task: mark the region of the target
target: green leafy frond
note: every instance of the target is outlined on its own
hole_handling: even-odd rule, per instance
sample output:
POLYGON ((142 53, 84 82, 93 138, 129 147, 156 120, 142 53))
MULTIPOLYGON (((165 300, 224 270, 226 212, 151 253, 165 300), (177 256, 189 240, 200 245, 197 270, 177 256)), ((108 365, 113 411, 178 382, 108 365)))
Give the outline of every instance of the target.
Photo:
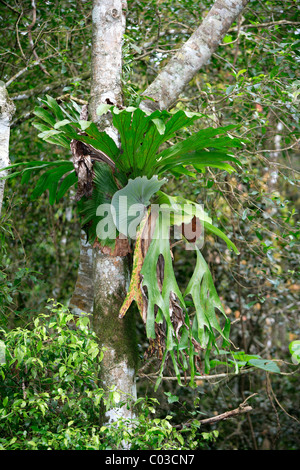
MULTIPOLYGON (((214 226, 212 220, 199 204, 181 197, 170 196, 160 190, 165 181, 164 175, 169 173, 178 177, 183 174, 191 178, 209 167, 231 172, 240 164, 234 149, 241 149, 244 143, 230 134, 234 126, 202 129, 173 145, 169 143, 180 130, 185 130, 201 117, 199 113, 156 111, 147 113, 138 108, 119 108, 104 104, 97 109, 99 116, 110 113, 112 124, 120 135, 120 149, 106 132, 100 131, 94 122, 80 120, 80 109, 76 103, 59 105, 55 99, 47 96, 35 110, 35 115, 40 120, 33 124, 40 133, 39 137, 48 142, 70 149, 71 139, 83 142, 88 154, 94 156, 102 152, 111 160, 109 166, 92 158, 93 188, 91 196, 82 198, 78 204, 84 227, 92 244, 98 238, 103 245, 113 246, 118 235, 125 232, 128 237, 130 224, 136 223, 136 230, 142 219, 134 254, 134 267, 129 291, 119 314, 124 316, 132 301, 136 301, 143 318, 150 343, 158 340, 161 356, 161 366, 157 386, 161 380, 166 360, 170 357, 179 383, 181 374, 190 371, 192 387, 198 368, 197 361, 200 351, 204 351, 205 369, 209 370, 209 356, 212 349, 218 350, 218 337, 227 346, 230 326, 214 285, 209 268, 196 244, 192 244, 196 254, 195 269, 184 293, 179 288, 174 270, 170 234, 171 228, 184 227, 198 219, 203 229, 221 238, 228 248, 238 253, 236 246, 220 229, 214 226), (153 201, 159 208, 158 214, 151 210, 149 219, 156 222, 145 252, 142 234, 145 213, 153 201), (141 209, 140 219, 129 210, 138 205, 141 209), (191 308, 195 316, 190 318, 191 308), (108 225, 108 230, 100 231, 108 225)), ((51 204, 60 199, 78 180, 72 161, 65 160, 56 162, 30 162, 11 165, 6 168, 14 171, 6 179, 21 176, 22 183, 28 183, 32 176, 42 172, 32 192, 32 197, 39 197, 45 190, 49 190, 49 199, 51 204)), ((182 234, 183 241, 189 245, 191 241, 182 234)))
MULTIPOLYGON (((193 274, 184 293, 179 288, 174 271, 172 253, 170 242, 170 229, 173 222, 166 208, 160 210, 157 216, 153 237, 143 262, 142 267, 139 271, 141 276, 141 286, 146 289, 146 296, 147 300, 146 331, 148 338, 158 341, 156 328, 156 324, 164 324, 165 331, 164 336, 165 343, 160 375, 160 381, 163 371, 163 365, 169 355, 172 361, 180 384, 180 371, 185 372, 189 367, 193 385, 196 370, 195 357, 199 355, 199 350, 204 350, 208 358, 211 348, 215 347, 218 352, 217 337, 221 337, 224 345, 228 344, 229 327, 230 323, 226 316, 214 285, 211 273, 199 249, 195 245, 196 257, 196 263, 193 274), (188 298, 192 298, 192 305, 196 313, 192 322, 188 314, 188 310, 191 306, 191 301, 187 302, 188 298), (157 273, 157 266, 160 261, 163 266, 163 278, 159 279, 157 273), (224 317, 224 325, 221 326, 217 311, 224 317), (189 356, 189 363, 185 360, 189 356)), ((135 252, 136 266, 138 263, 137 258, 141 256, 139 243, 137 247, 139 253, 135 252)), ((138 297, 140 311, 144 310, 142 298, 138 297)), ((208 371, 209 362, 206 358, 206 370, 208 371)))
POLYGON ((99 115, 110 113, 113 125, 119 133, 121 144, 120 150, 114 141, 106 132, 100 131, 93 122, 80 120, 78 113, 70 103, 68 111, 51 97, 47 96, 46 100, 41 100, 43 106, 35 108, 35 114, 43 123, 38 122, 34 123, 35 127, 42 132, 38 136, 46 141, 68 148, 72 139, 78 140, 107 155, 116 164, 116 170, 127 178, 135 178, 139 176, 150 178, 155 175, 162 175, 168 172, 177 175, 184 174, 193 175, 186 166, 191 166, 197 171, 204 171, 208 167, 217 168, 231 173, 236 170, 228 162, 239 164, 239 160, 232 154, 232 148, 243 148, 243 142, 231 136, 230 132, 234 126, 202 129, 183 140, 173 145, 169 146, 169 140, 175 137, 177 132, 187 128, 203 115, 199 113, 190 113, 180 110, 173 113, 165 111, 155 111, 149 114, 138 108, 129 107, 122 109, 109 105, 100 105, 97 111, 99 115))
POLYGON ((46 100, 40 100, 44 106, 34 108, 34 114, 48 125, 42 124, 38 122, 32 123, 37 129, 42 131, 38 136, 45 141, 60 145, 66 148, 70 149, 70 142, 72 139, 79 140, 103 152, 114 161, 120 152, 113 139, 105 132, 100 132, 97 127, 93 122, 80 120, 79 112, 74 103, 68 105, 68 112, 64 107, 59 105, 55 100, 47 95, 46 100))
POLYGON ((235 126, 203 129, 182 141, 161 151, 160 147, 168 140, 175 136, 177 131, 189 126, 202 115, 196 113, 188 113, 180 110, 174 113, 170 113, 166 111, 158 111, 148 114, 138 108, 128 108, 121 110, 115 107, 101 106, 99 110, 100 115, 111 111, 113 124, 120 134, 122 152, 116 162, 117 167, 122 171, 133 177, 140 176, 150 177, 156 174, 161 174, 167 171, 173 171, 174 167, 180 172, 184 165, 198 165, 202 168, 210 166, 231 172, 235 169, 224 162, 231 161, 238 164, 238 160, 226 150, 230 148, 240 148, 244 145, 240 140, 231 136, 229 132, 235 126))
POLYGON ((197 258, 195 269, 184 294, 184 297, 191 295, 196 312, 193 328, 195 332, 195 336, 203 348, 206 349, 211 339, 216 346, 216 339, 214 334, 214 330, 222 336, 224 340, 228 339, 226 334, 224 334, 215 313, 215 309, 218 309, 227 320, 224 310, 215 288, 210 270, 201 253, 197 247, 195 247, 197 258))
POLYGON ((130 179, 125 187, 115 193, 112 199, 112 206, 114 210, 114 222, 118 230, 123 234, 127 236, 130 236, 128 228, 133 224, 135 229, 141 221, 150 203, 151 198, 160 188, 166 181, 166 179, 158 180, 157 175, 148 180, 145 176, 143 177, 138 177, 134 179, 130 179))
POLYGON ((35 161, 31 162, 22 162, 11 165, 1 170, 0 171, 11 169, 16 169, 19 167, 23 169, 13 172, 1 178, 0 179, 9 179, 21 176, 21 184, 28 184, 36 174, 42 170, 45 170, 34 185, 36 186, 31 185, 32 192, 30 197, 33 199, 39 198, 44 191, 49 190, 49 201, 51 205, 56 201, 63 197, 67 190, 76 183, 78 179, 71 161, 65 160, 58 160, 60 161, 48 162, 35 161))

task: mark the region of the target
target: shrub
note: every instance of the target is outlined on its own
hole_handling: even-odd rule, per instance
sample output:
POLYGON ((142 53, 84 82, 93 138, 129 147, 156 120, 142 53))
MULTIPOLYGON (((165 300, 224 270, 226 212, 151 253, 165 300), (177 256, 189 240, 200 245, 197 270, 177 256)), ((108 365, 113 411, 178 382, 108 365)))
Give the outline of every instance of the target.
POLYGON ((40 315, 26 328, 17 328, 8 332, 1 330, 2 338, 5 344, 5 362, 0 364, 0 449, 5 450, 85 450, 89 449, 102 450, 123 448, 159 450, 164 449, 190 450, 205 446, 208 438, 215 437, 199 434, 200 423, 195 419, 179 430, 170 423, 170 416, 160 419, 152 418, 158 401, 154 399, 140 398, 135 402, 136 418, 130 419, 120 418, 113 423, 101 426, 99 420, 100 414, 114 407, 129 406, 129 400, 122 400, 122 395, 116 390, 104 390, 99 379, 102 353, 98 346, 95 335, 90 329, 88 316, 76 318, 63 306, 54 302, 49 313, 40 315))

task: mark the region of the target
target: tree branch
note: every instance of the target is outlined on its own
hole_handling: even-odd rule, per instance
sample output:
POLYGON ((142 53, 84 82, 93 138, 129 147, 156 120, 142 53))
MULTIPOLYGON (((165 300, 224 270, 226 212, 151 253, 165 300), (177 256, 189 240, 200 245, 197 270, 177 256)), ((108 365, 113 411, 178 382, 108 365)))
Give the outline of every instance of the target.
MULTIPOLYGON (((89 79, 91 75, 90 71, 84 73, 79 77, 68 77, 70 78, 63 77, 60 79, 52 82, 48 84, 39 85, 31 89, 21 92, 15 93, 11 95, 11 100, 16 101, 20 100, 27 99, 33 96, 41 95, 60 87, 65 86, 73 82, 77 79, 84 80, 89 79)), ((21 72, 23 73, 27 70, 27 66, 26 68, 19 72, 6 83, 6 87, 18 76, 20 76, 21 72)), ((36 65, 38 61, 36 61, 31 65, 36 65)))
MULTIPOLYGON (((55 56, 55 54, 51 54, 50 56, 44 57, 46 58, 36 60, 17 72, 17 73, 6 82, 5 85, 7 87, 14 81, 22 75, 31 68, 37 65, 38 65, 42 64, 40 63, 47 60, 55 56)), ((22 93, 16 93, 11 96, 15 96, 14 100, 17 100, 19 95, 22 95, 20 99, 22 99, 30 97, 28 96, 24 96, 24 98, 23 97, 22 93)))
POLYGON ((3 0, 0 0, 0 4, 1 3, 11 10, 12 11, 18 15, 21 13, 3 0))
POLYGON ((188 41, 181 47, 148 88, 144 91, 143 95, 151 98, 153 100, 146 100, 140 104, 141 109, 167 109, 175 102, 180 94, 200 69, 204 65, 208 62, 232 24, 250 0, 217 0, 202 23, 192 35, 188 41))
MULTIPOLYGON (((256 369, 254 368, 248 368, 250 369, 241 370, 237 373, 234 372, 230 373, 223 373, 212 375, 197 375, 193 378, 200 381, 204 380, 209 381, 222 379, 226 379, 230 377, 235 377, 240 376, 252 372, 256 369)), ((155 380, 159 377, 158 373, 143 374, 140 370, 139 375, 140 378, 146 378, 150 380, 152 379, 155 380)), ((162 380, 172 381, 176 381, 179 379, 175 376, 164 376, 163 375, 162 380)), ((182 376, 181 379, 183 381, 187 381, 191 380, 192 376, 182 376)))
POLYGON ((31 24, 29 24, 27 29, 29 42, 32 50, 32 52, 37 62, 37 63, 41 69, 46 75, 50 76, 49 72, 46 69, 41 62, 39 57, 36 51, 32 36, 32 30, 35 25, 36 21, 36 12, 37 14, 35 0, 31 0, 32 8, 32 14, 33 18, 31 24))
MULTIPOLYGON (((269 23, 251 24, 243 25, 241 29, 250 28, 260 28, 278 25, 299 25, 300 23, 300 22, 296 22, 285 20, 278 20, 280 21, 268 22, 269 23)), ((236 28, 232 28, 233 31, 236 28)))

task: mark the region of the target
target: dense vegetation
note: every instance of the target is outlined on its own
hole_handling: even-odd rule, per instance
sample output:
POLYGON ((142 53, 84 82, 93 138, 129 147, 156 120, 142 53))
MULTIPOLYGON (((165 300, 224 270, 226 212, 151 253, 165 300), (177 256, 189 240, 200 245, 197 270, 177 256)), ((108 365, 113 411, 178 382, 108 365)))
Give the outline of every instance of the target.
POLYGON ((126 399, 116 390, 104 392, 99 379, 99 368, 101 364, 101 355, 94 333, 90 333, 88 317, 75 319, 65 307, 55 303, 48 307, 48 313, 37 316, 31 328, 16 328, 4 335, 7 361, 0 369, 1 403, 1 418, 0 448, 10 450, 54 450, 83 449, 98 450, 117 449, 128 444, 132 450, 167 449, 178 449, 189 450, 207 447, 207 442, 214 441, 214 433, 199 433, 200 422, 194 419, 189 426, 178 430, 170 424, 171 415, 161 419, 154 416, 158 401, 153 398, 139 398, 134 405, 139 417, 130 421, 120 417, 110 426, 101 425, 99 421, 100 411, 108 411, 113 408, 126 406, 126 399))
MULTIPOLYGON (((157 362, 143 363, 143 355, 148 344, 141 322, 137 324, 140 359, 138 417, 132 424, 136 430, 132 436, 128 434, 128 425, 122 421, 110 428, 98 423, 100 406, 110 408, 123 401, 116 389, 106 394, 98 380, 101 354, 84 318, 78 325, 66 307, 73 292, 79 261, 80 220, 75 203, 68 195, 49 206, 47 191, 34 201, 31 197, 36 178, 21 184, 19 179, 7 180, 1 220, 0 311, 1 338, 6 344, 6 363, 0 366, 0 445, 5 449, 99 449, 116 448, 126 439, 137 449, 151 448, 270 449, 299 449, 299 353, 291 354, 299 338, 299 166, 297 159, 299 148, 299 6, 294 0, 266 1, 253 0, 230 30, 208 65, 201 70, 175 104, 174 109, 201 113, 201 118, 177 135, 176 143, 204 128, 234 125, 233 137, 246 141, 246 146, 235 151, 235 156, 241 164, 233 174, 213 167, 202 173, 191 169, 189 174, 169 177, 167 185, 169 194, 183 197, 203 205, 209 215, 239 249, 239 256, 228 250, 223 240, 206 233, 202 253, 213 275, 213 280, 231 323, 230 337, 236 354, 225 351, 210 357, 211 374, 219 374, 215 380, 196 380, 196 388, 178 387, 171 364, 169 371, 170 380, 164 379, 155 393, 151 375, 158 370, 157 362), (200 424, 200 420, 236 408, 246 400, 253 412, 213 424, 200 424), (54 306, 46 314, 48 298, 55 299, 54 306)), ((71 156, 66 149, 51 145, 38 137, 38 132, 32 124, 34 108, 49 94, 62 106, 71 99, 80 106, 89 100, 91 37, 91 1, 42 1, 37 7, 37 21, 31 28, 32 6, 30 0, 0 1, 0 14, 5 32, 1 45, 0 74, 16 107, 11 133, 10 162, 67 159, 71 156), (42 61, 42 66, 36 65, 29 35, 35 43, 34 51, 42 61)), ((127 30, 124 42, 123 90, 125 105, 139 105, 140 95, 179 46, 193 32, 212 5, 212 1, 130 1, 128 5, 127 30)), ((174 267, 180 286, 185 289, 193 271, 195 253, 176 245, 174 252, 174 267)))

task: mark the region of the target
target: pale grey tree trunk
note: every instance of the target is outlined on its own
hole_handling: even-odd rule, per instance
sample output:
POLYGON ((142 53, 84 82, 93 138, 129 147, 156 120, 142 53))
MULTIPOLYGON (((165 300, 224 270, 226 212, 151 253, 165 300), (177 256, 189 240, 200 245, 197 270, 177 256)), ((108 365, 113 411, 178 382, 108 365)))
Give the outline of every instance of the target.
MULTIPOLYGON (((274 141, 273 145, 274 147, 274 151, 270 152, 270 158, 272 162, 273 163, 277 163, 279 159, 281 152, 281 143, 282 137, 281 133, 283 129, 283 124, 279 121, 278 121, 275 127, 276 131, 276 133, 274 137, 274 141)), ((274 165, 273 164, 273 168, 269 170, 270 172, 270 176, 268 182, 268 187, 270 191, 275 190, 276 190, 276 187, 278 179, 278 167, 274 165)))
MULTIPOLYGON (((137 356, 135 346, 135 323, 128 313, 122 321, 118 317, 118 313, 126 294, 129 281, 128 257, 122 248, 122 254, 118 248, 112 253, 107 253, 98 243, 94 248, 87 244, 81 244, 81 263, 77 284, 72 300, 72 305, 82 311, 93 314, 94 329, 102 343, 107 349, 102 365, 104 380, 108 386, 115 385, 125 393, 135 396, 135 361, 137 356)), ((249 0, 217 0, 202 24, 171 60, 144 93, 155 100, 155 108, 168 109, 202 66, 206 64, 228 30, 249 0)), ((89 110, 91 119, 104 129, 118 142, 118 137, 108 121, 100 121, 96 113, 97 107, 102 103, 122 104, 121 76, 122 66, 122 38, 125 28, 126 1, 116 0, 94 0, 92 17, 93 23, 92 65, 91 96, 89 110)), ((141 108, 149 110, 153 109, 153 102, 148 100, 141 103, 141 108)), ((125 415, 131 415, 125 411, 125 415)))
MULTIPOLYGON (((127 241, 119 243, 117 239, 115 250, 111 251, 97 242, 93 248, 93 288, 94 292, 93 315, 93 327, 101 344, 105 349, 102 365, 102 380, 107 387, 115 387, 127 395, 125 398, 128 403, 128 395, 136 399, 135 369, 137 358, 135 335, 135 321, 129 317, 124 321, 120 320, 118 316, 120 308, 126 295, 130 280, 129 261, 128 257, 130 249, 127 241)), ((101 129, 105 129, 118 144, 118 137, 110 122, 99 118, 96 112, 99 105, 103 103, 122 104, 121 76, 122 72, 122 46, 125 29, 127 1, 117 0, 94 0, 92 18, 93 23, 91 93, 89 111, 89 116, 101 129)), ((131 416, 131 411, 124 407, 118 411, 116 409, 110 412, 109 418, 113 421, 118 413, 124 416, 131 416)))
MULTIPOLYGON (((8 166, 10 162, 9 157, 9 148, 10 130, 10 126, 13 115, 15 111, 15 107, 9 98, 5 85, 0 81, 0 169, 4 168, 8 166)), ((5 180, 1 180, 0 183, 0 216, 1 212, 4 194, 5 180)), ((7 172, 3 170, 0 174, 0 176, 6 176, 7 172)))
MULTIPOLYGON (((118 315, 129 285, 130 277, 128 254, 130 250, 128 242, 116 242, 116 249, 112 251, 98 243, 92 247, 83 233, 81 239, 80 263, 75 290, 69 305, 73 312, 78 315, 84 313, 93 314, 93 328, 96 333, 100 343, 105 349, 102 365, 102 382, 109 388, 114 387, 126 394, 125 398, 128 403, 128 396, 136 399, 136 385, 135 372, 137 356, 135 326, 135 321, 129 316, 125 321, 119 319, 118 315)), ((122 104, 121 76, 122 72, 122 45, 125 29, 127 1, 117 0, 94 0, 92 15, 92 53, 91 92, 89 108, 89 119, 96 123, 101 130, 108 132, 118 145, 118 135, 107 119, 98 120, 97 108, 101 103, 122 104)), ((109 420, 114 420, 118 415, 125 416, 131 416, 131 409, 124 408, 111 410, 108 416, 109 420)))
POLYGON ((125 31, 127 4, 126 0, 93 0, 93 6, 92 19, 93 23, 92 50, 91 92, 90 109, 91 117, 94 122, 98 122, 99 118, 96 113, 97 107, 102 103, 110 102, 114 104, 122 104, 122 89, 121 85, 122 63, 122 53, 123 35, 125 31))

